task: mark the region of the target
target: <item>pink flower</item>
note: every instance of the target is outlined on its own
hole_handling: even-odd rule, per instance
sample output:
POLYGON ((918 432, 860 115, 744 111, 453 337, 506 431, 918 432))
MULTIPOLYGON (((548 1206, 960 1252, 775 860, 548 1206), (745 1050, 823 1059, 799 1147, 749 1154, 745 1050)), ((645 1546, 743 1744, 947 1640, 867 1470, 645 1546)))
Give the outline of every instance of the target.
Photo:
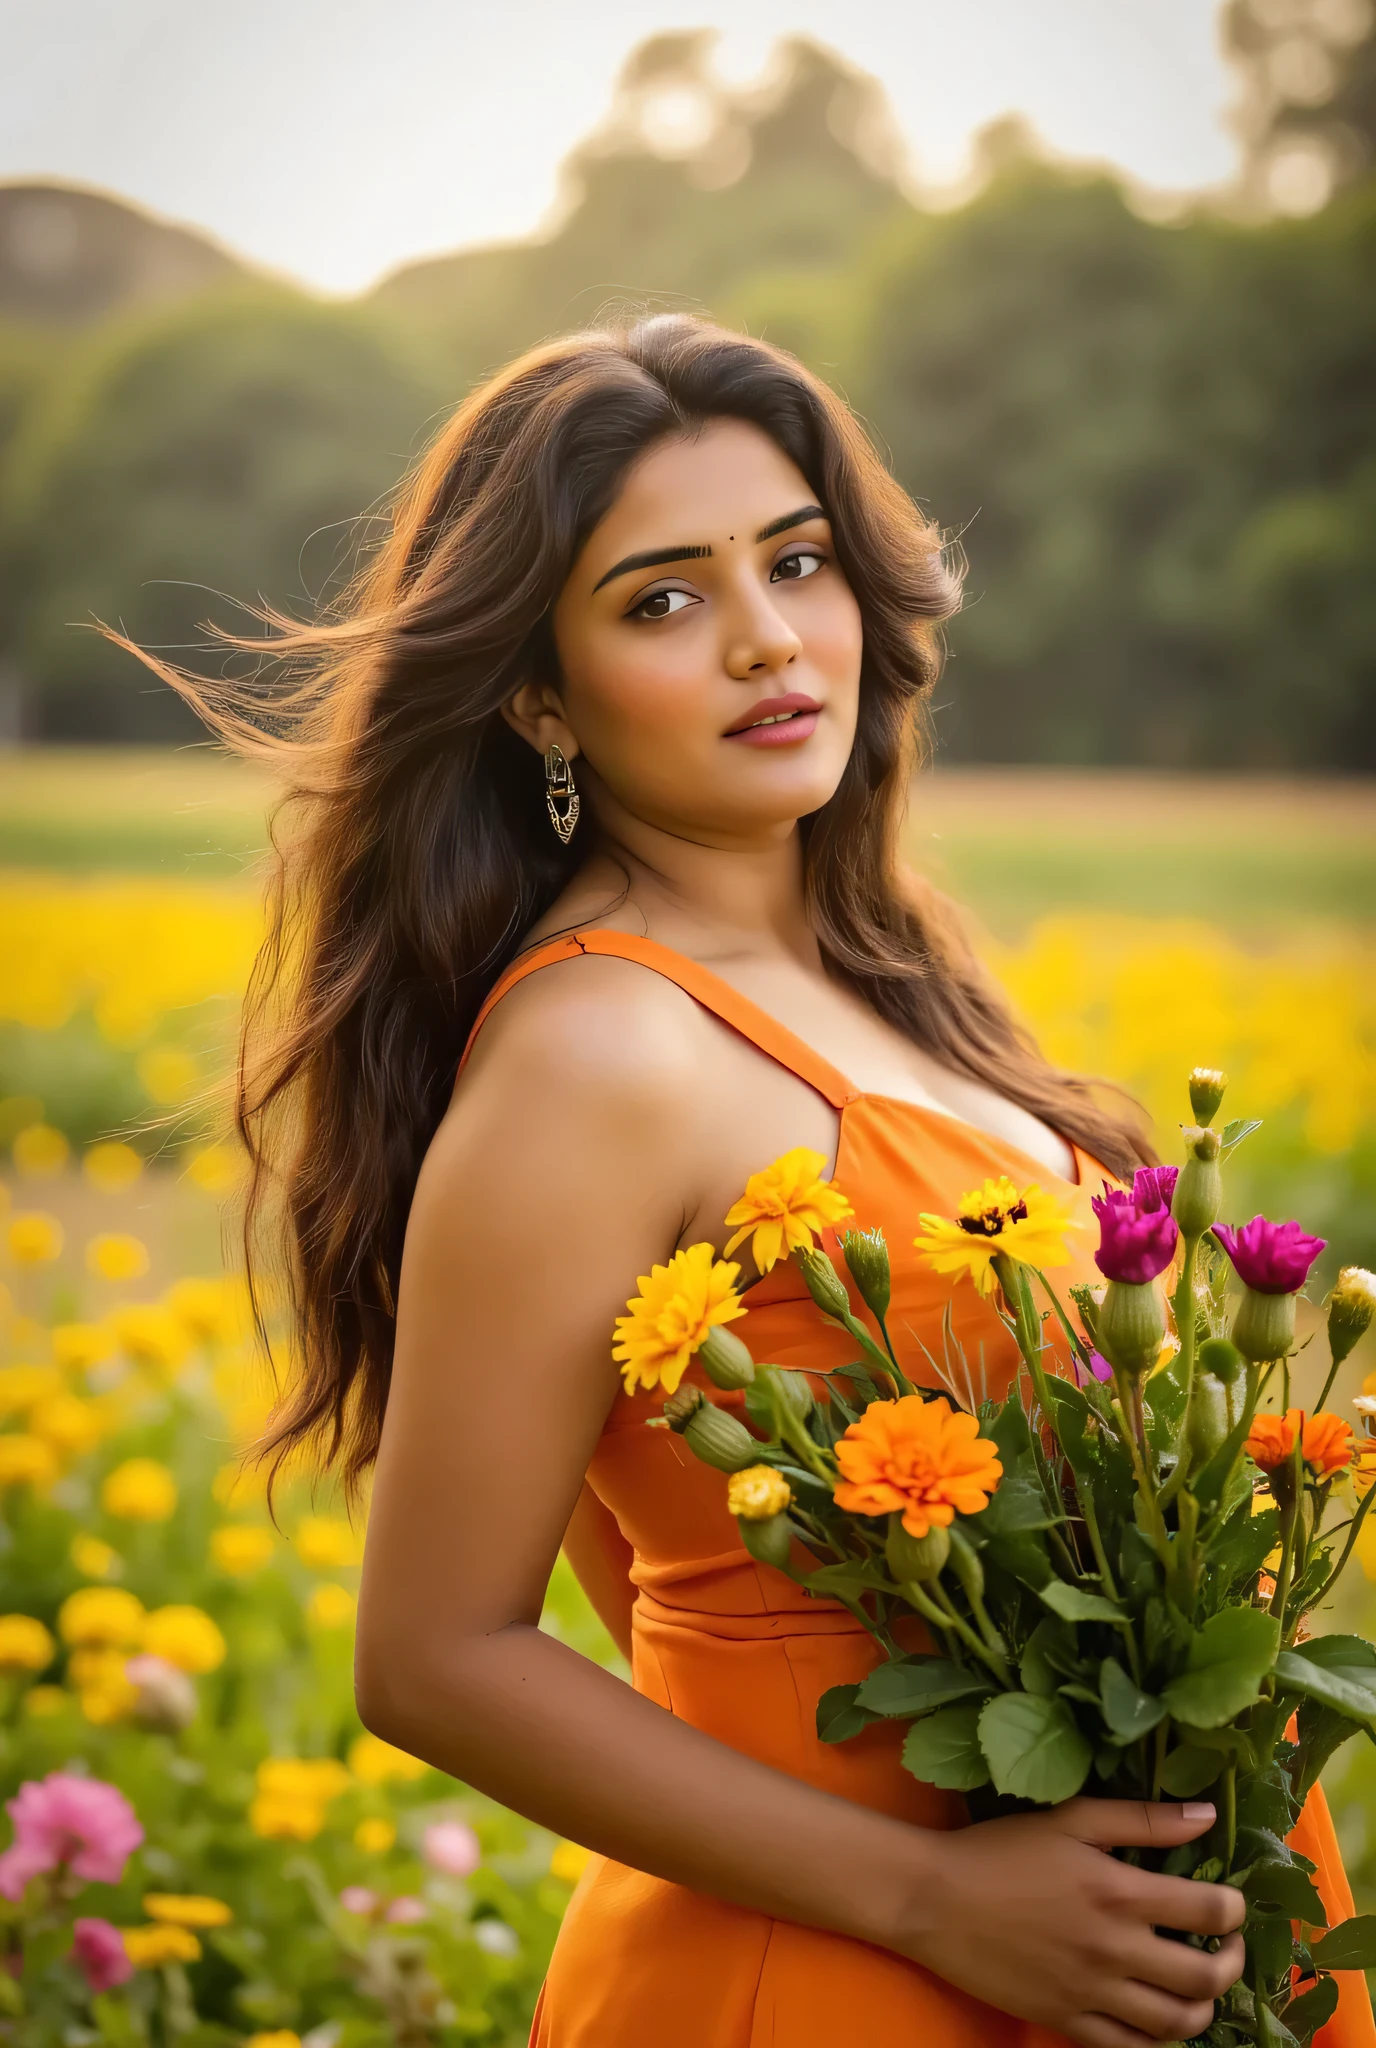
POLYGON ((1091 1206, 1100 1223, 1101 1241, 1095 1255, 1096 1264, 1109 1280, 1129 1284, 1146 1284, 1163 1272, 1173 1258, 1179 1233, 1169 1207, 1177 1169, 1172 1168, 1138 1169, 1131 1192, 1105 1187, 1104 1197, 1093 1197, 1091 1206))
POLYGON ((116 1788, 101 1781, 56 1771, 40 1782, 26 1781, 6 1807, 15 1824, 15 1842, 0 1858, 0 1894, 17 1903, 31 1878, 64 1866, 81 1882, 120 1883, 129 1857, 144 1841, 144 1832, 131 1805, 116 1788))
POLYGON ((411 1925, 424 1921, 428 1916, 428 1910, 421 1898, 401 1896, 392 1900, 384 1916, 387 1922, 394 1925, 411 1925))
POLYGON ((1292 1294, 1305 1284, 1311 1265, 1326 1246, 1326 1241, 1305 1233, 1297 1222, 1271 1223, 1259 1215, 1246 1225, 1236 1228, 1215 1224, 1212 1234, 1223 1244, 1241 1281, 1255 1292, 1267 1294, 1292 1294))
POLYGON ((360 1886, 347 1886, 339 1894, 340 1903, 346 1911, 368 1918, 378 1911, 382 1903, 379 1895, 367 1888, 360 1886))
POLYGON ((126 1952, 120 1931, 106 1920, 99 1918, 82 1918, 74 1923, 73 1953, 93 1994, 103 1993, 125 1982, 133 1973, 133 1965, 126 1952))
POLYGON ((457 1878, 465 1878, 477 1869, 482 1859, 481 1846, 474 1831, 462 1821, 449 1820, 433 1823, 425 1829, 422 1840, 422 1852, 427 1862, 436 1870, 457 1878))

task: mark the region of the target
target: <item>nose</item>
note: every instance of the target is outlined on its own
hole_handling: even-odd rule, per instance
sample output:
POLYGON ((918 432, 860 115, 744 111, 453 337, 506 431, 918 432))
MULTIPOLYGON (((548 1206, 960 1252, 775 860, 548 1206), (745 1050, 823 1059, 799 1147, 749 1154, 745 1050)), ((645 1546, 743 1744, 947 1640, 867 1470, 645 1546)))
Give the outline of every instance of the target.
POLYGON ((771 598, 768 586, 762 588, 748 572, 734 593, 726 614, 726 629, 723 656, 725 669, 733 679, 742 680, 779 673, 794 661, 803 647, 800 639, 771 598))

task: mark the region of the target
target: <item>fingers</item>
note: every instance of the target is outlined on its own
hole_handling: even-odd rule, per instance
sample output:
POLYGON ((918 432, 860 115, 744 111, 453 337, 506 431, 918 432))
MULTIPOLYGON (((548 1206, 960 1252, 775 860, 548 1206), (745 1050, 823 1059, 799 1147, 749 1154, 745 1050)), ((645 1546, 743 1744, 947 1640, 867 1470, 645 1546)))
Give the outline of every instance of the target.
POLYGON ((1166 1803, 1086 1798, 1077 1798, 1054 1810, 1053 1819, 1066 1831, 1086 1843, 1101 1847, 1172 1847, 1196 1838, 1212 1826, 1216 1816, 1212 1802, 1166 1803))
POLYGON ((1154 2041, 1186 2041, 1205 2032, 1215 2018, 1215 2003, 1212 1997, 1201 1999, 1179 1999, 1153 1986, 1125 1978, 1111 1988, 1107 2000, 1109 2010, 1106 2015, 1154 2041))
POLYGON ((1211 2001, 1223 1996, 1241 1974, 1246 1954, 1240 1934, 1229 1936, 1214 1954, 1179 1943, 1154 1937, 1127 1946, 1123 1953, 1123 1975, 1179 1998, 1191 2001, 1211 2001))
POLYGON ((1073 2023, 1067 2024, 1064 2030, 1071 2039, 1081 2044, 1081 2048, 1148 2048, 1148 2037, 1104 2013, 1086 2013, 1078 2016, 1073 2023))
POLYGON ((1234 1887, 1138 1872, 1133 1890, 1132 1911, 1139 1907, 1152 1925, 1205 1936, 1224 1936, 1241 1928, 1247 1911, 1244 1895, 1234 1887))

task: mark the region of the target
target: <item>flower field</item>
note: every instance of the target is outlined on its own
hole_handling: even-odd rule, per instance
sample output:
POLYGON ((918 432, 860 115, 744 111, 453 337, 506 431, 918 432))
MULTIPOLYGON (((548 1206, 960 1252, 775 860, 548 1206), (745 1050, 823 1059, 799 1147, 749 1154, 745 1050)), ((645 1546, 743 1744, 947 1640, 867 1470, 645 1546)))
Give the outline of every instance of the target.
MULTIPOLYGON (((254 2043, 260 2048, 523 2042, 544 1964, 583 1855, 362 1732, 349 1678, 359 1537, 328 1499, 289 1479, 272 1522, 260 1486, 240 1473, 236 1453, 261 1425, 272 1391, 251 1345, 241 1284, 221 1267, 221 1218, 236 1181, 220 1087, 260 920, 253 886, 242 878, 15 865, 0 880, 0 1137, 8 1196, 0 1222, 4 1323, 0 1362, 0 1795, 14 1803, 0 1830, 0 2037, 27 2044, 254 2043)), ((1376 1263, 1376 955, 1367 925, 1293 915, 1280 925, 1047 903, 985 941, 992 963, 1053 1058, 1122 1081, 1164 1110, 1195 1063, 1225 1067, 1237 1111, 1263 1120, 1231 1170, 1242 1210, 1297 1215, 1331 1242, 1318 1276, 1326 1288, 1339 1262, 1376 1263)), ((1376 1777, 1364 1752, 1334 1787, 1346 1850, 1368 1903, 1376 1892, 1376 1777)), ((561 1566, 545 1624, 608 1662, 613 1653, 561 1566)))

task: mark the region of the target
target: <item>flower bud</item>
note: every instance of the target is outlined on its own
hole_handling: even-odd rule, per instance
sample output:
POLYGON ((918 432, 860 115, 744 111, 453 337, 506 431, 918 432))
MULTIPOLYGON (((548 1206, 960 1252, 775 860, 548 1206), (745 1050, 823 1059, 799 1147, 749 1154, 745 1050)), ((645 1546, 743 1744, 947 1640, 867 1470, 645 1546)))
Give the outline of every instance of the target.
POLYGON ((842 1240, 842 1248, 848 1269, 866 1305, 881 1323, 887 1314, 891 1298, 891 1275, 888 1251, 882 1230, 876 1228, 867 1232, 850 1230, 842 1240))
POLYGON ((750 1384, 754 1377, 755 1369, 752 1357, 744 1342, 724 1325, 713 1325, 699 1350, 698 1357, 707 1376, 716 1387, 728 1391, 738 1390, 750 1384))
POLYGON ((801 1372, 778 1368, 778 1382, 788 1407, 798 1420, 806 1420, 814 1405, 814 1394, 807 1376, 801 1372))
POLYGON ((1216 1222, 1222 1206, 1223 1190, 1219 1160, 1221 1147, 1218 1133, 1206 1127, 1186 1126, 1181 1128, 1186 1148, 1186 1158, 1177 1178, 1172 1204, 1172 1213, 1181 1232, 1188 1237, 1199 1237, 1216 1222))
POLYGON ((787 1482, 774 1468, 761 1462, 733 1473, 728 1482, 727 1503, 730 1513, 743 1523, 764 1522, 783 1515, 791 1503, 792 1494, 787 1482))
POLYGON ((924 1583, 937 1577, 947 1562, 951 1549, 948 1529, 933 1525, 924 1537, 918 1539, 904 1529, 900 1514, 890 1515, 889 1529, 885 1544, 886 1564, 893 1579, 900 1584, 910 1582, 924 1583))
POLYGON ((787 1567, 794 1532, 786 1514, 780 1513, 763 1520, 739 1520, 738 1525, 745 1548, 757 1561, 781 1569, 787 1567))
POLYGON ((137 1691, 129 1716, 137 1726, 150 1732, 173 1734, 185 1729, 197 1717, 198 1701, 195 1685, 184 1672, 164 1659, 150 1654, 141 1654, 128 1660, 124 1667, 124 1677, 137 1691))
POLYGON ((1198 1124, 1208 1126, 1220 1107, 1227 1085, 1227 1076, 1220 1070, 1198 1067, 1190 1073, 1188 1085, 1191 1107, 1198 1124))
POLYGON ((1244 1366, 1243 1356, 1227 1338, 1211 1338, 1201 1341, 1197 1354, 1198 1368, 1214 1377, 1226 1387, 1235 1383, 1244 1366))
POLYGON ((1188 1438, 1184 1453, 1189 1474, 1198 1474, 1227 1439, 1230 1427, 1228 1393, 1224 1384, 1207 1371, 1197 1371, 1191 1396, 1188 1438))
POLYGON ((682 1432, 685 1442, 697 1458, 718 1470, 728 1473, 741 1471, 758 1460, 760 1444, 738 1419, 705 1400, 694 1411, 682 1432))
POLYGON ((1134 1375, 1146 1374, 1159 1358, 1166 1332, 1163 1304, 1154 1284, 1110 1281, 1096 1316, 1098 1348, 1118 1370, 1134 1375))
POLYGON ((851 1312, 850 1298, 829 1256, 824 1252, 814 1249, 799 1248, 794 1255, 809 1291, 818 1307, 833 1318, 842 1319, 851 1312))
POLYGON ((671 1429, 678 1433, 682 1433, 693 1415, 706 1399, 698 1387, 683 1383, 663 1404, 663 1413, 671 1429))
POLYGON ((1345 1359, 1371 1324, 1376 1310, 1376 1274, 1352 1265, 1341 1270, 1329 1300, 1328 1313, 1328 1338, 1333 1362, 1338 1365, 1345 1359))
POLYGON ((1231 1331, 1232 1343, 1245 1359, 1254 1364, 1285 1358, 1293 1350, 1295 1338, 1295 1294, 1263 1292, 1244 1286, 1231 1331))

